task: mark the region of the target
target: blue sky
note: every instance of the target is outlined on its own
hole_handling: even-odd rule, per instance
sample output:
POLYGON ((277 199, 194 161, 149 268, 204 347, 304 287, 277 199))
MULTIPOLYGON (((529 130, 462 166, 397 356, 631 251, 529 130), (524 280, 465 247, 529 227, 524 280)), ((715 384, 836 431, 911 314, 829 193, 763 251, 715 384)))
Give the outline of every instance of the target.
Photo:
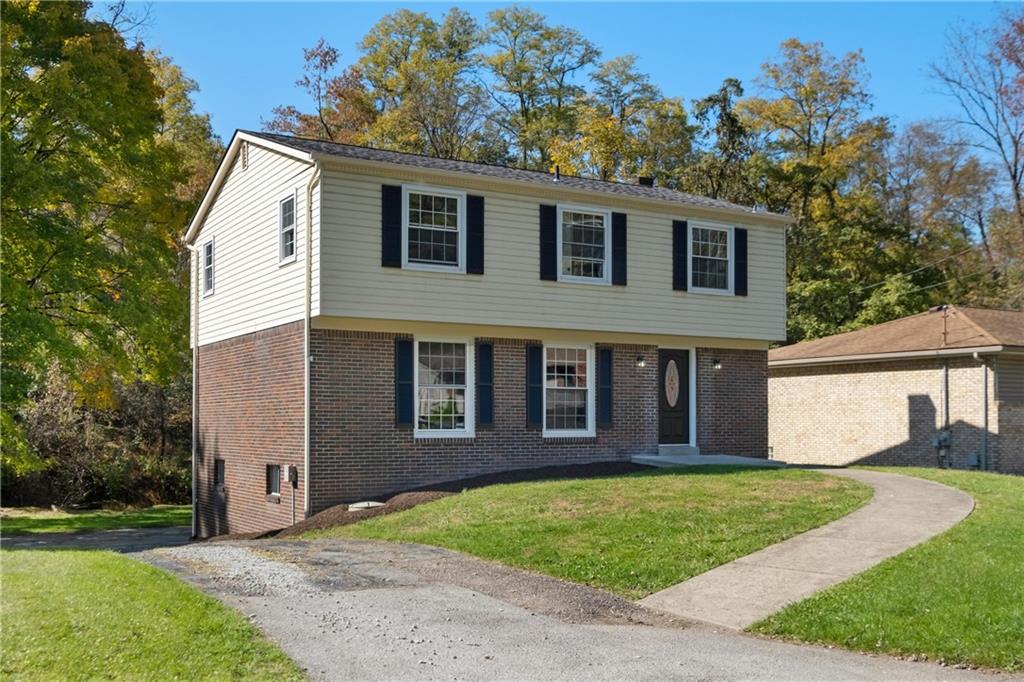
MULTIPOLYGON (((526 3, 546 15, 551 22, 573 26, 600 47, 605 58, 630 52, 638 54, 640 66, 667 95, 692 100, 714 91, 727 76, 739 77, 751 93, 761 63, 777 55, 779 43, 789 37, 822 42, 834 55, 861 48, 865 57, 876 114, 890 116, 898 123, 953 114, 952 104, 936 92, 927 75, 929 64, 942 56, 947 30, 959 22, 989 24, 1008 6, 986 3, 810 4, 526 3)), ((260 128, 277 104, 293 103, 308 108, 308 101, 294 83, 301 73, 302 48, 313 45, 321 36, 341 50, 344 63, 358 58, 357 42, 380 17, 402 7, 441 16, 452 4, 332 3, 233 3, 156 3, 151 6, 150 23, 142 34, 148 47, 161 49, 198 82, 197 109, 211 114, 215 130, 226 142, 235 128, 260 128)), ((488 11, 507 4, 473 3, 460 5, 482 20, 488 11)))

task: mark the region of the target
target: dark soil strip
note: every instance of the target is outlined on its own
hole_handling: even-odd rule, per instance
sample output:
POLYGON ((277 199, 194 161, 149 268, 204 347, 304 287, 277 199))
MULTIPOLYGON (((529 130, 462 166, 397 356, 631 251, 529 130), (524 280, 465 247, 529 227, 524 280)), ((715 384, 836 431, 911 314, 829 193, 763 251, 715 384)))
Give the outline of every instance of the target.
POLYGON ((545 480, 593 478, 624 475, 652 468, 627 462, 600 462, 587 464, 554 466, 497 472, 415 488, 389 497, 370 498, 376 501, 386 501, 384 506, 358 511, 349 511, 347 504, 334 506, 278 532, 275 536, 281 538, 295 536, 311 530, 319 530, 353 523, 371 518, 401 511, 466 490, 493 485, 545 480))

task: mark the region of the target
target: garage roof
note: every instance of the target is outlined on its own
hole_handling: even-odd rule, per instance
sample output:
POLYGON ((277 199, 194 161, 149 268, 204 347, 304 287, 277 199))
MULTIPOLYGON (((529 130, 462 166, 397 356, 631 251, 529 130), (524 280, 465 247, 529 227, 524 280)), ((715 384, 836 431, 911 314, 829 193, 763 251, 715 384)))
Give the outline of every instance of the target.
POLYGON ((926 312, 858 330, 774 349, 769 352, 769 365, 819 364, 823 361, 867 361, 889 357, 907 357, 966 353, 980 350, 995 351, 1011 348, 1024 349, 1024 311, 996 310, 947 305, 935 307, 926 312))

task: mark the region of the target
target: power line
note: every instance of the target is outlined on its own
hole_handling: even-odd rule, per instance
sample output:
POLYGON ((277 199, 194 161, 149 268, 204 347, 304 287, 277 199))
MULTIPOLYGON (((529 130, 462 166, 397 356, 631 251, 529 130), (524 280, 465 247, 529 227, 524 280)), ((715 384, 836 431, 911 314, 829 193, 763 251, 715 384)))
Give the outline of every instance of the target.
POLYGON ((884 280, 853 291, 853 293, 858 294, 863 291, 876 288, 888 283, 893 278, 902 278, 911 274, 922 271, 958 256, 962 256, 968 252, 973 250, 974 247, 969 247, 962 251, 958 251, 921 266, 908 271, 890 275, 884 280))

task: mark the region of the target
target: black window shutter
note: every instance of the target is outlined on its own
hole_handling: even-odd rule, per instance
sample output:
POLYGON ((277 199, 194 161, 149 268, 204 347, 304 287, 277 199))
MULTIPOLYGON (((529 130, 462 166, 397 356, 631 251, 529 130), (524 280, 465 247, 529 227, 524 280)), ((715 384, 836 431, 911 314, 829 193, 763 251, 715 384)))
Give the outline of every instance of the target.
POLYGON ((597 380, 598 395, 597 420, 599 428, 610 428, 613 424, 613 350, 609 348, 599 348, 597 352, 597 380))
POLYGON ((387 185, 382 185, 382 203, 381 207, 382 225, 382 267, 401 267, 402 263, 402 190, 401 186, 387 185))
POLYGON ((747 229, 741 228, 734 228, 734 255, 735 259, 734 270, 734 294, 738 296, 748 296, 748 268, 747 229))
POLYGON ((466 272, 470 274, 484 274, 484 196, 468 195, 466 199, 466 214, 467 230, 466 241, 467 245, 466 264, 466 272))
POLYGON ((688 279, 687 272, 688 266, 687 249, 688 230, 687 221, 678 221, 673 221, 672 257, 673 261, 673 289, 684 291, 688 289, 688 279))
POLYGON ((489 427, 493 425, 493 344, 489 342, 477 343, 477 390, 478 412, 478 425, 482 427, 489 427))
POLYGON ((413 375, 414 369, 413 340, 400 338, 395 340, 395 404, 396 426, 400 428, 409 428, 413 427, 414 415, 413 375))
POLYGON ((627 216, 623 213, 612 213, 612 285, 623 285, 627 285, 627 216))
POLYGON ((557 281, 557 210, 555 205, 540 205, 540 280, 557 281))
POLYGON ((543 422, 543 347, 539 345, 530 345, 526 347, 527 372, 527 427, 533 429, 541 429, 543 422))

